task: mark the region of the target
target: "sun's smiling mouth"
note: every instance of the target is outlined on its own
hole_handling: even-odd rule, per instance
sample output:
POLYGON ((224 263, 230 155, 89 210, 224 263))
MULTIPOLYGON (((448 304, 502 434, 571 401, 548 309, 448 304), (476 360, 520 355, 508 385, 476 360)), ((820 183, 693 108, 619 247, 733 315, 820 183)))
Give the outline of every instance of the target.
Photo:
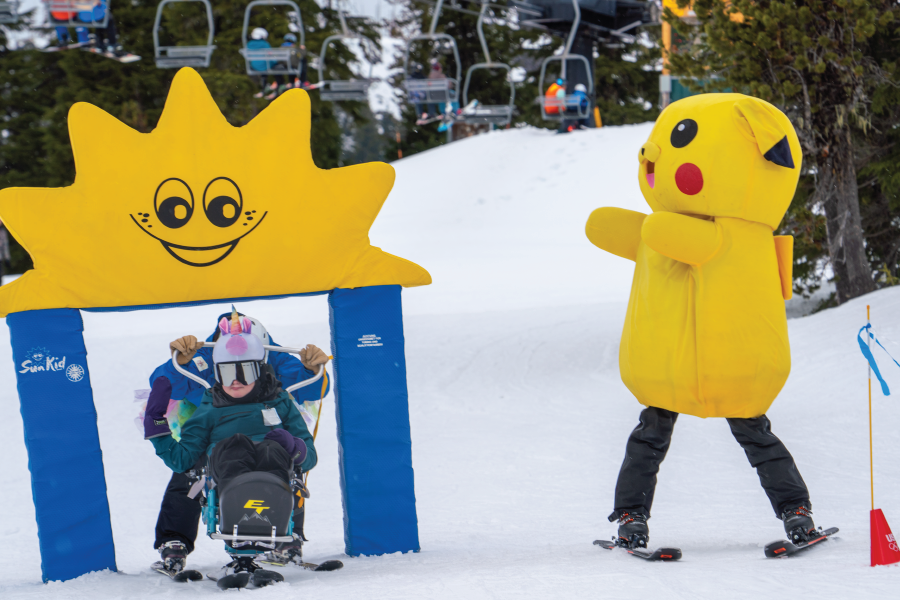
POLYGON ((211 246, 189 246, 177 244, 167 241, 149 232, 146 228, 142 227, 134 215, 130 215, 135 224, 148 235, 160 242, 167 252, 179 261, 190 266, 200 267, 211 266, 225 259, 236 247, 241 240, 257 228, 269 213, 265 212, 249 231, 230 241, 211 246))

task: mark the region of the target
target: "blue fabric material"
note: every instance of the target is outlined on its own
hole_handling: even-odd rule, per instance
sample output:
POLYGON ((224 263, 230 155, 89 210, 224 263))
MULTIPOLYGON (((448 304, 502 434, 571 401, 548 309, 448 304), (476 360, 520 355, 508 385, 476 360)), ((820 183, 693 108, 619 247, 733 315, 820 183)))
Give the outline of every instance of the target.
POLYGON ((900 367, 900 363, 892 356, 871 331, 871 324, 867 324, 866 326, 862 327, 858 333, 858 342, 860 349, 876 376, 881 386, 884 395, 889 397, 890 393, 888 385, 881 374, 875 359, 868 346, 867 342, 863 338, 863 332, 866 331, 868 336, 875 341, 878 346, 885 352, 898 367, 900 367))
MULTIPOLYGON (((276 63, 272 61, 266 61, 258 60, 250 62, 251 69, 255 71, 267 71, 267 62, 268 62, 268 68, 273 68, 276 63)), ((250 50, 256 50, 268 48, 271 48, 270 44, 265 40, 250 40, 247 44, 247 48, 250 50)))
POLYGON ((72 579, 88 572, 106 569, 116 570, 115 556, 101 450, 85 349, 81 315, 77 309, 52 309, 9 314, 6 320, 9 327, 31 476, 42 563, 43 581, 72 579))
POLYGON ((363 288, 334 290, 329 297, 335 381, 340 477, 343 498, 346 553, 352 556, 414 551, 419 551, 412 459, 400 286, 376 286, 363 288))
MULTIPOLYGON (((151 386, 158 377, 165 376, 172 384, 172 398, 186 400, 198 407, 207 389, 176 371, 170 358, 154 370, 149 379, 151 386)), ((305 368, 297 355, 279 352, 269 352, 267 363, 273 367, 276 376, 285 388, 313 377, 315 373, 305 368)), ((194 358, 201 356, 208 366, 201 371, 194 360, 181 367, 203 379, 211 386, 216 382, 212 358, 212 348, 203 347, 195 353, 194 358)), ((299 402, 319 400, 322 396, 322 384, 317 383, 296 390, 290 394, 299 402)), ((213 326, 213 333, 206 338, 206 342, 212 342, 218 322, 223 316, 230 317, 230 313, 223 313, 213 326)), ((280 346, 269 333, 270 345, 280 346)), ((326 396, 330 387, 326 374, 326 396)))
POLYGON ((580 107, 580 110, 585 110, 589 104, 589 100, 585 92, 576 91, 571 94, 570 98, 573 100, 567 99, 567 103, 580 107), (577 100, 577 103, 574 101, 577 100))

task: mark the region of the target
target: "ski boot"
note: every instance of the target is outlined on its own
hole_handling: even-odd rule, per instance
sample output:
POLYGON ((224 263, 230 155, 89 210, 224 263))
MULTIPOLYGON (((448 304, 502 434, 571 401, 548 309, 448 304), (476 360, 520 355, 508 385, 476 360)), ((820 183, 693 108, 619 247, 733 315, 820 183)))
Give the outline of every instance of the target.
POLYGON ((609 518, 610 521, 617 520, 618 528, 618 536, 616 540, 616 544, 621 547, 632 549, 639 548, 646 548, 649 540, 649 529, 647 523, 648 516, 641 512, 632 512, 622 511, 620 514, 617 510, 609 518))
POLYGON ((264 562, 278 566, 284 566, 291 563, 298 565, 302 565, 302 547, 303 539, 295 533, 292 542, 279 543, 275 550, 266 553, 264 562))
POLYGON ((180 541, 169 541, 160 546, 158 549, 160 553, 161 560, 154 564, 154 568, 158 570, 161 569, 171 576, 174 576, 185 569, 186 558, 188 553, 186 545, 180 541))
POLYGON ((806 542, 816 533, 816 528, 812 518, 811 507, 808 502, 795 507, 785 510, 781 516, 788 539, 791 543, 806 542))
POLYGON ((236 589, 244 588, 251 584, 256 587, 263 587, 270 584, 283 581, 284 577, 279 573, 261 568, 254 560, 252 556, 235 556, 233 560, 222 568, 218 577, 209 577, 216 580, 217 586, 221 589, 236 589))

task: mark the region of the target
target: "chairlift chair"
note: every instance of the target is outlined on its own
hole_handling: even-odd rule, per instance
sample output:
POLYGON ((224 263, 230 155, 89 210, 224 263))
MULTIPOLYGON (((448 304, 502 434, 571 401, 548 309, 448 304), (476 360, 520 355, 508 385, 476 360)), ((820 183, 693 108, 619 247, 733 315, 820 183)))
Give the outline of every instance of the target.
POLYGON ((476 124, 486 124, 505 125, 511 122, 514 108, 515 94, 515 86, 512 80, 512 71, 510 65, 492 61, 489 52, 483 29, 483 21, 490 4, 484 1, 477 23, 477 31, 486 62, 473 64, 467 71, 463 92, 463 107, 469 107, 469 92, 472 75, 475 70, 505 70, 510 88, 510 95, 509 102, 504 105, 484 105, 479 103, 476 107, 464 110, 462 117, 465 122, 476 124))
POLYGON ((12 0, 8 1, 0 1, 0 24, 13 24, 17 23, 19 19, 18 14, 18 0, 12 0))
POLYGON ((213 45, 214 33, 213 12, 209 0, 163 0, 158 4, 153 30, 155 61, 157 68, 208 67, 210 63, 212 53, 217 47, 213 45), (205 7, 209 32, 206 45, 194 46, 160 46, 159 41, 160 23, 165 5, 186 2, 201 2, 205 7))
POLYGON ((300 72, 299 64, 295 67, 291 65, 291 56, 297 49, 288 47, 248 49, 248 34, 251 12, 254 7, 261 6, 289 6, 296 14, 297 33, 299 37, 299 45, 305 45, 305 32, 299 7, 293 0, 253 0, 248 5, 245 11, 242 30, 242 47, 239 52, 245 59, 247 75, 291 75, 298 76, 300 72), (265 65, 263 69, 256 69, 252 67, 252 63, 265 65))
POLYGON ((564 98, 550 97, 545 97, 545 79, 547 66, 554 62, 561 62, 560 71, 562 78, 566 77, 567 61, 578 61, 584 64, 588 80, 587 95, 592 97, 594 90, 592 68, 586 56, 571 53, 571 48, 575 39, 580 22, 581 16, 578 0, 573 0, 574 13, 575 17, 562 54, 548 57, 542 62, 539 80, 539 99, 543 120, 558 121, 589 118, 590 106, 582 108, 580 99, 568 94, 564 98), (548 107, 556 110, 554 112, 547 113, 548 107))
POLYGON ((98 28, 106 28, 109 20, 109 11, 111 0, 43 0, 51 26, 98 28))
POLYGON ((443 6, 443 0, 438 0, 428 34, 417 35, 410 38, 405 49, 404 60, 404 85, 407 90, 409 102, 420 104, 434 103, 441 104, 458 102, 459 90, 459 81, 461 77, 461 65, 458 48, 455 39, 447 33, 435 33, 436 26, 443 6), (455 78, 447 76, 437 79, 412 79, 409 68, 409 58, 412 45, 417 41, 426 41, 443 42, 452 50, 456 66, 456 74, 455 78))
POLYGON ((338 7, 338 13, 341 25, 342 33, 329 36, 323 42, 318 62, 318 71, 320 99, 324 101, 351 101, 368 102, 368 89, 373 81, 371 77, 367 78, 343 80, 329 80, 325 78, 325 60, 328 47, 331 43, 340 40, 359 40, 360 44, 368 44, 373 53, 376 49, 374 42, 365 36, 351 33, 347 27, 344 12, 339 2, 338 7))

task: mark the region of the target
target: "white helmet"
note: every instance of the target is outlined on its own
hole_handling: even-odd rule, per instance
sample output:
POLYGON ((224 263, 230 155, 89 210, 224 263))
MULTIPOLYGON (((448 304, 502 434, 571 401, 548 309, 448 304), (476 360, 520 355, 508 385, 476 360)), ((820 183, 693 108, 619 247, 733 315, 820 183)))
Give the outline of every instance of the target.
POLYGON ((574 89, 577 92, 582 92, 586 94, 587 93, 587 89, 585 85, 580 83, 576 85, 574 89))
MULTIPOLYGON (((264 346, 271 345, 270 338, 265 326, 257 319, 253 317, 245 317, 250 320, 252 327, 251 333, 258 337, 264 346)), ((265 350, 264 362, 267 362, 269 351, 265 350)))
POLYGON ((251 33, 251 39, 256 40, 263 40, 267 39, 268 35, 267 30, 261 27, 255 27, 251 33))

